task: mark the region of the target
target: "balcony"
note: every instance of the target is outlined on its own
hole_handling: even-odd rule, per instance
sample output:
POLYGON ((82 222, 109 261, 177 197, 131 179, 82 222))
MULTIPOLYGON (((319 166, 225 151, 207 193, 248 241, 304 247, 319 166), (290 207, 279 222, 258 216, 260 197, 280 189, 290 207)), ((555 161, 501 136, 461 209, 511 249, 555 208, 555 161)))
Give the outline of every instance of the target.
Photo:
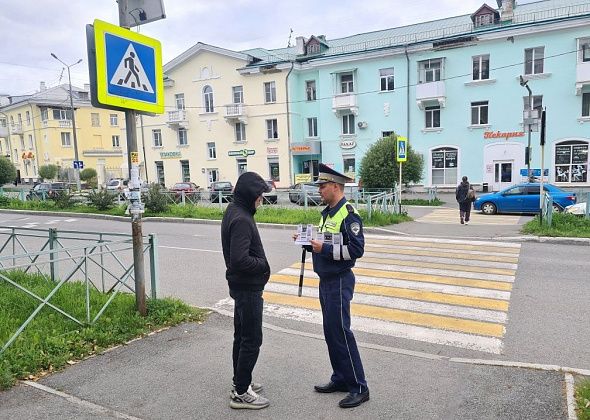
POLYGON ((10 127, 10 133, 14 135, 22 135, 23 133, 23 131, 22 124, 18 123, 16 124, 12 123, 10 127))
POLYGON ((590 85, 590 62, 578 62, 576 68, 576 95, 581 95, 583 87, 590 85))
POLYGON ((352 93, 347 93, 345 94, 338 94, 333 97, 332 109, 335 114, 346 114, 351 113, 358 116, 358 111, 357 98, 356 94, 352 93))
POLYGON ((224 116, 227 122, 233 123, 236 122, 247 123, 247 118, 245 105, 241 103, 233 103, 235 104, 225 105, 225 112, 224 116))
POLYGON ((166 122, 169 127, 174 128, 188 128, 189 124, 186 110, 177 109, 173 111, 169 111, 167 116, 167 120, 166 122))
POLYGON ((416 99, 418 107, 422 110, 427 106, 437 106, 444 107, 445 105, 446 97, 445 82, 441 81, 434 81, 436 82, 421 83, 416 86, 416 99))

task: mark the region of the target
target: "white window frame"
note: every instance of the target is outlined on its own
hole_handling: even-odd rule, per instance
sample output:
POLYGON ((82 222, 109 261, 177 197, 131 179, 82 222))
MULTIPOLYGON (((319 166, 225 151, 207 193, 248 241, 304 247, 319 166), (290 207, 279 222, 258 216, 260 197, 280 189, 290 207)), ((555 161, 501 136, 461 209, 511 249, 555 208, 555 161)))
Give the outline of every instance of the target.
POLYGON ((341 134, 344 135, 355 135, 356 133, 356 125, 355 118, 354 114, 346 114, 342 116, 342 130, 341 134))
POLYGON ((203 89, 203 98, 204 112, 207 113, 215 113, 214 102, 213 90, 210 85, 206 85, 203 89))
POLYGON ((33 135, 29 134, 28 136, 29 142, 29 149, 33 150, 34 148, 34 142, 33 135))
POLYGON ((112 147, 116 148, 120 148, 120 136, 118 135, 112 135, 112 147))
POLYGON ((544 52, 545 46, 539 46, 541 47, 528 48, 524 50, 524 74, 527 75, 544 74, 544 59, 545 55, 544 52), (536 65, 539 60, 540 64, 541 70, 537 71, 536 66, 536 65), (531 59, 527 61, 527 55, 530 51, 531 55, 531 59), (537 58, 540 54, 541 58, 537 58), (527 69, 530 65, 530 67, 527 71, 527 69))
POLYGON ((338 74, 339 86, 339 94, 350 94, 354 93, 354 76, 353 72, 347 72, 338 74), (343 79, 346 78, 346 80, 343 79))
POLYGON ((421 61, 419 63, 419 83, 430 83, 434 82, 441 81, 443 77, 443 58, 437 58, 421 61))
POLYGON ((266 122, 267 139, 270 140, 275 140, 279 138, 278 129, 278 120, 276 119, 267 119, 266 122))
POLYGON ((479 101, 471 103, 471 125, 474 126, 485 125, 489 125, 489 101, 479 101), (485 107, 485 114, 486 118, 485 122, 481 122, 482 118, 482 112, 485 107), (474 111, 477 111, 476 120, 474 123, 474 111))
POLYGON ((177 110, 185 110, 185 100, 184 93, 177 93, 179 94, 175 94, 175 105, 177 110))
POLYGON ((31 124, 31 116, 29 111, 26 111, 26 115, 25 119, 26 117, 27 126, 30 126, 31 124))
POLYGON ((45 107, 41 109, 41 120, 45 122, 46 121, 48 120, 49 111, 48 108, 45 107))
POLYGON ((584 38, 579 38, 578 41, 578 52, 579 50, 578 59, 578 63, 590 62, 590 37, 586 37, 584 38))
POLYGON ((309 44, 306 49, 307 50, 307 54, 316 54, 320 53, 321 49, 320 48, 320 44, 316 42, 316 43, 309 44))
POLYGON ((590 117, 590 92, 585 92, 583 93, 582 94, 582 117, 586 117, 584 118, 590 117))
POLYGON ((379 70, 380 78, 380 91, 385 92, 394 91, 395 84, 394 71, 394 67, 384 68, 379 70))
POLYGON ((309 117, 311 118, 307 118, 307 137, 312 138, 317 138, 318 136, 318 118, 316 117, 309 117))
POLYGON ((215 142, 207 142, 207 156, 208 156, 207 160, 215 160, 216 158, 216 147, 215 142))
POLYGON ((428 158, 428 163, 429 173, 428 173, 430 185, 433 186, 435 185, 440 186, 453 186, 457 185, 461 171, 461 150, 458 146, 454 145, 446 145, 438 145, 429 149, 428 158), (443 168, 434 168, 432 164, 432 156, 433 152, 439 152, 442 151, 446 152, 456 151, 456 172, 455 179, 451 180, 451 182, 447 179, 447 170, 452 168, 450 167, 446 168, 446 158, 443 154, 443 168), (443 179, 444 183, 440 184, 433 184, 433 170, 438 170, 443 169, 443 179))
POLYGON ((435 129, 441 127, 441 106, 432 106, 430 107, 425 107, 425 129, 435 129), (435 125, 435 116, 438 112, 438 125, 435 125))
POLYGON ((485 55, 472 56, 472 81, 483 80, 489 80, 490 76, 490 69, 489 65, 490 61, 490 54, 483 54, 485 55), (487 62, 487 75, 485 75, 483 70, 484 66, 484 62, 487 62), (477 70, 475 69, 477 64, 477 70))
POLYGON ((178 130, 178 145, 181 146, 187 146, 188 144, 188 133, 186 129, 187 128, 180 127, 178 130))
POLYGON ((116 114, 110 114, 109 118, 110 122, 110 125, 113 127, 118 126, 118 115, 116 114))
POLYGON ((181 159, 183 160, 180 160, 181 172, 181 176, 182 182, 191 182, 190 179, 190 164, 189 160, 185 159, 181 159))
POLYGON ((56 120, 71 120, 71 110, 61 109, 53 109, 53 119, 56 120), (59 118, 55 118, 56 112, 58 113, 59 118))
POLYGON ((306 83, 306 100, 309 101, 313 101, 317 100, 316 80, 308 80, 304 83, 306 83))
POLYGON ((71 147, 71 133, 69 132, 61 132, 61 143, 62 147, 71 147))
POLYGON ((237 122, 234 126, 235 130, 235 142, 240 143, 242 143, 246 142, 246 128, 245 124, 241 122, 237 122))
POLYGON ((275 81, 272 81, 268 82, 264 82, 265 103, 275 103, 277 99, 276 98, 276 86, 275 81))
POLYGON ((233 86, 232 89, 232 103, 237 104, 243 104, 244 102, 244 97, 243 86, 241 85, 239 86, 233 86))
POLYGON ((162 134, 161 129, 153 129, 152 132, 152 141, 153 147, 163 147, 162 136, 162 134))

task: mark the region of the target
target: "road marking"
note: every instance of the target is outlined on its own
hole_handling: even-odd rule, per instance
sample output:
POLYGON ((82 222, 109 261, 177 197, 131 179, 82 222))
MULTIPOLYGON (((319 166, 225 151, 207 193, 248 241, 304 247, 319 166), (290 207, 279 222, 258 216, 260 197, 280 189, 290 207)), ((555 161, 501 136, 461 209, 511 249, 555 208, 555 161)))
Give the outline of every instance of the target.
POLYGON ((403 255, 418 256, 426 256, 465 260, 466 259, 481 261, 502 262, 516 264, 519 259, 512 254, 488 252, 484 251, 475 251, 463 250, 458 257, 455 250, 420 247, 385 245, 378 246, 370 244, 365 244, 365 255, 369 252, 374 253, 390 254, 393 252, 399 256, 403 255))
POLYGON ((456 252, 458 250, 471 250, 480 251, 483 249, 493 252, 498 252, 508 254, 514 254, 519 255, 521 244, 503 242, 499 246, 497 242, 481 241, 452 240, 448 239, 428 238, 396 238, 395 240, 387 239, 387 237, 372 236, 366 235, 365 237, 367 244, 388 245, 410 245, 422 248, 422 247, 433 248, 452 249, 456 252))
MULTIPOLYGON (((459 225, 459 213, 458 209, 444 208, 435 208, 432 212, 414 220, 420 223, 455 224, 459 225)), ((518 225, 522 216, 506 215, 485 215, 478 212, 472 211, 469 223, 475 225, 518 225)))
MULTIPOLYGON (((455 263, 455 264, 435 262, 429 262, 427 258, 423 258, 418 261, 394 258, 377 258, 369 256, 364 256, 361 261, 367 263, 383 264, 387 263, 391 265, 414 267, 420 266, 419 267, 450 270, 472 272, 513 276, 515 275, 516 267, 508 269, 509 268, 489 268, 489 264, 483 267, 479 265, 466 265, 455 263)), ((495 267, 497 267, 499 263, 496 263, 495 267)))
POLYGON ((575 383, 573 375, 570 373, 565 373, 566 393, 566 397, 568 412, 568 420, 577 420, 576 408, 575 395, 575 383))
POLYGON ((170 246, 158 245, 159 248, 174 249, 179 250, 183 250, 201 252, 220 253, 224 252, 223 251, 213 250, 204 249, 190 248, 178 247, 170 246))

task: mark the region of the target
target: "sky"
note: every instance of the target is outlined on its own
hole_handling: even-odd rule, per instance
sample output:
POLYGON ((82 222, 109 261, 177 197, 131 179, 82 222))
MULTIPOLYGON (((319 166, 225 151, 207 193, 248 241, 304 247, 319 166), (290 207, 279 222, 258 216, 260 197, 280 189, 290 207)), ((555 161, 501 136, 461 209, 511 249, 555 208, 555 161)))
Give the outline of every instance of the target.
MULTIPOLYGON (((473 13, 483 4, 483 0, 301 0, 297 1, 271 0, 164 0, 166 19, 142 25, 139 33, 161 40, 165 64, 198 42, 202 42, 231 50, 242 50, 258 47, 270 49, 287 47, 291 28, 293 31, 291 45, 295 45, 295 36, 325 35, 328 40, 356 34, 460 15, 473 13)), ((35 93, 43 80, 49 88, 68 81, 63 65, 50 56, 52 52, 68 65, 82 59, 81 63, 71 68, 72 84, 82 87, 88 80, 85 26, 97 18, 118 25, 118 6, 115 0, 0 0, 0 94, 18 95, 35 93)), ((497 8, 496 0, 487 0, 490 6, 497 8)))

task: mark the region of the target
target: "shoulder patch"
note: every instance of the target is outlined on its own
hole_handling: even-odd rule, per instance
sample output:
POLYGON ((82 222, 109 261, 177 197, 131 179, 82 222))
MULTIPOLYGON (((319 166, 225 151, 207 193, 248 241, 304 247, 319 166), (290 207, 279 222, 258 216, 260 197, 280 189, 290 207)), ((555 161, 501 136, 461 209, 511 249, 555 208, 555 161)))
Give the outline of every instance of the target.
POLYGON ((357 237, 360 232, 361 228, 360 223, 356 222, 354 222, 350 225, 350 229, 352 233, 357 237))

